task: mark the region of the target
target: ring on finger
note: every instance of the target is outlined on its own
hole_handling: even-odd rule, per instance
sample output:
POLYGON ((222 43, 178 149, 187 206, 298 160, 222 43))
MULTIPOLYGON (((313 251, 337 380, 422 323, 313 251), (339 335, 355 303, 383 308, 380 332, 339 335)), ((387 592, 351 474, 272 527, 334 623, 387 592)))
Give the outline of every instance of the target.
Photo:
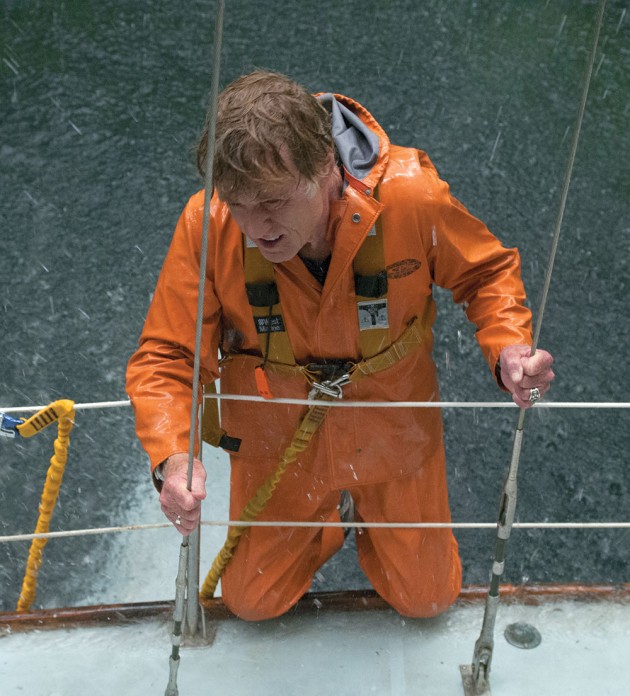
POLYGON ((177 525, 181 525, 182 521, 180 516, 178 515, 174 521, 174 524, 177 525))
POLYGON ((531 403, 535 403, 539 400, 541 396, 540 391, 538 387, 534 387, 530 389, 529 400, 531 403))

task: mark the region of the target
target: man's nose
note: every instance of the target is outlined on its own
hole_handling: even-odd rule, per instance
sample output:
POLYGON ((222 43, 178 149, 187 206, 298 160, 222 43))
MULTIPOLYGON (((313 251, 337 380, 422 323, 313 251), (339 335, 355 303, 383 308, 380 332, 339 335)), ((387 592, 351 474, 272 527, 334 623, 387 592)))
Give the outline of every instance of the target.
POLYGON ((243 221, 243 232, 251 239, 255 241, 269 234, 272 229, 272 222, 268 212, 264 210, 255 210, 247 212, 243 221))

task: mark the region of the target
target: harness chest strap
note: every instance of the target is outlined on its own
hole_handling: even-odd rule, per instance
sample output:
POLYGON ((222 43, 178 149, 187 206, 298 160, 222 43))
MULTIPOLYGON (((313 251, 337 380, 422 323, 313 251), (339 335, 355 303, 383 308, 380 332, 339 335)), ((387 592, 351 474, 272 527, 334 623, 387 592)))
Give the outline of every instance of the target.
MULTIPOLYGON (((377 354, 356 363, 347 363, 348 368, 347 373, 349 380, 345 383, 353 383, 366 376, 378 373, 392 366, 418 348, 423 342, 427 326, 428 310, 423 317, 413 319, 399 338, 386 349, 377 354)), ((289 377, 301 375, 312 385, 316 383, 320 375, 311 365, 304 366, 295 364, 289 365, 278 362, 267 361, 266 368, 275 373, 289 377)), ((227 360, 232 359, 228 355, 227 360)))
MULTIPOLYGON (((365 238, 353 261, 355 292, 357 304, 357 318, 359 325, 359 342, 363 358, 369 358, 382 352, 391 342, 388 319, 388 278, 386 269, 384 247, 384 233, 380 214, 374 226, 365 238)), ((374 199, 379 200, 379 187, 374 190, 374 199)))

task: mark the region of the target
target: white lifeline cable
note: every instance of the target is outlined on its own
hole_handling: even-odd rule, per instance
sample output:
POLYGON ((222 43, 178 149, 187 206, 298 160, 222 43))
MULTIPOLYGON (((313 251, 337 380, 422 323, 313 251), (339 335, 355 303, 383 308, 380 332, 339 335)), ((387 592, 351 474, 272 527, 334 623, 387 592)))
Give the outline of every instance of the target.
MULTIPOLYGON (((325 406, 333 408, 448 408, 458 409, 475 408, 509 409, 518 408, 515 403, 508 401, 438 401, 422 402, 410 401, 406 402, 352 401, 327 401, 325 406)), ((630 402, 564 402, 540 401, 535 404, 534 409, 630 409, 630 402)), ((314 401, 305 399, 281 398, 266 399, 260 396, 248 395, 220 394, 204 394, 205 399, 211 398, 219 400, 248 401, 261 403, 299 405, 311 406, 314 401)), ((124 407, 131 406, 129 399, 119 401, 93 402, 74 404, 74 411, 124 407)), ((38 406, 0 407, 0 413, 9 414, 38 412, 47 406, 41 405, 38 406)))
MULTIPOLYGON (((247 522, 236 520, 209 520, 200 522, 202 526, 225 527, 232 526, 255 527, 289 527, 387 529, 496 529, 497 522, 463 522, 411 523, 327 522, 269 521, 255 521, 247 522)), ((162 529, 172 529, 172 523, 155 523, 69 530, 54 532, 21 534, 0 536, 0 543, 27 541, 40 538, 62 538, 162 529)), ((630 522, 515 522, 512 526, 517 529, 582 529, 586 530, 609 529, 630 529, 630 522)))
MULTIPOLYGON (((478 523, 353 523, 347 522, 333 523, 277 521, 248 522, 234 521, 207 520, 200 522, 202 526, 239 526, 285 527, 396 528, 422 529, 420 528, 485 529, 496 528, 496 522, 478 523)), ((518 408, 513 402, 473 402, 457 401, 435 402, 341 402, 325 402, 328 407, 387 408, 492 408, 518 408)), ((167 528, 172 528, 172 523, 164 523, 129 525, 50 532, 43 534, 32 533, 0 536, 0 543, 27 541, 39 538, 58 538, 94 535, 167 528)), ((630 522, 523 522, 514 524, 514 528, 527 529, 630 529, 630 522)), ((543 401, 536 404, 534 409, 630 409, 630 402, 553 402, 543 401)), ((312 401, 301 399, 280 398, 268 400, 261 397, 225 394, 218 394, 205 397, 229 400, 248 400, 266 403, 305 405, 312 405, 312 401)), ((75 403, 75 410, 130 407, 130 400, 75 403)), ((40 411, 45 406, 22 406, 14 407, 0 408, 1 413, 26 413, 40 411)))

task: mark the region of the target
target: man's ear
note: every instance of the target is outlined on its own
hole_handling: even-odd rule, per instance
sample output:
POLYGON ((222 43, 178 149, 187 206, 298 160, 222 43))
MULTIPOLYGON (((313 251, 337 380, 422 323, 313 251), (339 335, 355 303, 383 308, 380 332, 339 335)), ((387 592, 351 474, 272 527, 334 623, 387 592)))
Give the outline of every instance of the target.
POLYGON ((333 145, 333 147, 329 153, 327 158, 326 167, 327 174, 330 174, 338 165, 337 158, 337 154, 335 149, 333 145))

